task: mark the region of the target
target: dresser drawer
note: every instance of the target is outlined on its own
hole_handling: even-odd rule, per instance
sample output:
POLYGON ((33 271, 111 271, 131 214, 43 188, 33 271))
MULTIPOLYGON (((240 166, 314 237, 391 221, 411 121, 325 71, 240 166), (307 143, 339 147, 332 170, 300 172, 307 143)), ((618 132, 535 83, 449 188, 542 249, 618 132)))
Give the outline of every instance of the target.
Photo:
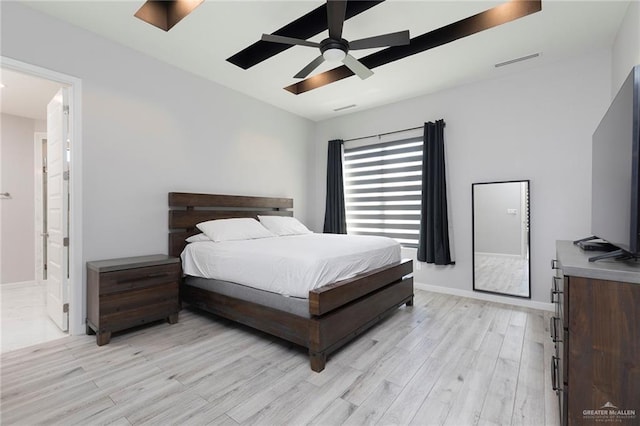
POLYGON ((178 283, 180 278, 180 264, 164 265, 139 268, 104 273, 100 275, 100 285, 99 287, 100 295, 156 286, 171 283, 178 283))

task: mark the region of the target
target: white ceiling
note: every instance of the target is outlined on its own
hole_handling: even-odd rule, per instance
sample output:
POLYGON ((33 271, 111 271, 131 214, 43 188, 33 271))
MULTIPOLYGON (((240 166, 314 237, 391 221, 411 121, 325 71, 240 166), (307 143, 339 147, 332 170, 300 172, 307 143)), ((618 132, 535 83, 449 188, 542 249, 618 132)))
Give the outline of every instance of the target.
MULTIPOLYGON (((188 71, 296 114, 314 120, 320 120, 441 90, 450 87, 515 72, 578 54, 602 46, 611 46, 628 5, 629 1, 573 1, 543 0, 543 11, 515 21, 374 69, 374 76, 363 81, 354 76, 297 96, 282 89, 296 81, 292 76, 319 54, 315 48, 296 46, 247 70, 228 63, 225 59, 259 40, 262 33, 270 33, 321 5, 324 1, 229 1, 207 0, 167 33, 132 16, 144 1, 25 1, 29 6, 188 71), (541 57, 495 69, 494 64, 539 52, 541 57), (332 110, 351 104, 358 105, 341 113, 332 110)), ((498 1, 466 1, 388 0, 345 22, 343 37, 351 40, 408 29, 413 37, 475 14, 502 3, 498 1)), ((368 55, 372 50, 351 52, 356 58, 368 55)), ((311 40, 319 41, 326 37, 325 31, 311 40)), ((322 72, 329 68, 326 64, 315 71, 322 72)))
POLYGON ((0 70, 0 82, 5 86, 0 89, 0 111, 7 114, 39 120, 46 120, 47 111, 46 110, 47 105, 61 87, 61 84, 47 80, 6 69, 0 70))

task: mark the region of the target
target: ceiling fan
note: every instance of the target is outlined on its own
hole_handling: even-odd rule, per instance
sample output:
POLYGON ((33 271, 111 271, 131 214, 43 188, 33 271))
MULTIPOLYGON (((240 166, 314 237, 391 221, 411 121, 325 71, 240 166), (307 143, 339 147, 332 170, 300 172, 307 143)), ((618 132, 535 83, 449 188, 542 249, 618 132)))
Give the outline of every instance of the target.
POLYGON ((350 42, 342 38, 343 27, 347 5, 347 0, 327 0, 327 20, 329 37, 319 43, 301 39, 272 34, 262 34, 262 41, 319 48, 321 54, 298 72, 293 78, 305 78, 325 61, 336 62, 340 61, 361 79, 365 79, 373 75, 372 71, 349 53, 352 50, 357 50, 381 47, 401 46, 410 44, 410 36, 408 30, 391 33, 355 40, 350 42))

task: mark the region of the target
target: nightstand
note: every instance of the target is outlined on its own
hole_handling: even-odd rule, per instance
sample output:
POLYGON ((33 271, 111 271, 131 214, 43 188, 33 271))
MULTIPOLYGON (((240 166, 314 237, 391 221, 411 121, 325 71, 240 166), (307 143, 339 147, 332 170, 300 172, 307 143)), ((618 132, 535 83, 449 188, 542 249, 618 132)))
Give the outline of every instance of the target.
POLYGON ((87 334, 96 334, 97 345, 101 346, 109 343, 112 332, 121 330, 165 318, 172 324, 177 323, 180 308, 179 295, 179 285, 181 277, 181 266, 179 258, 162 255, 143 256, 87 262, 87 334))

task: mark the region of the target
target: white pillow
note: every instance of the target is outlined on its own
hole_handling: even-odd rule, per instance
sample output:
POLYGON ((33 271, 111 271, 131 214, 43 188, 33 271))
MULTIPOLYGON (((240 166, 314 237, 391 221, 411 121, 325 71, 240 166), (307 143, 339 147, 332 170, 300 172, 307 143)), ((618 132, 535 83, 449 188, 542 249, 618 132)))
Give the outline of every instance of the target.
POLYGON ((204 234, 203 233, 199 233, 185 239, 186 242, 189 243, 204 241, 211 241, 211 239, 204 234))
POLYGON ((276 236, 253 218, 234 218, 230 219, 225 219, 213 220, 197 224, 196 227, 200 230, 211 240, 215 242, 264 238, 272 237, 276 236))
POLYGON ((282 216, 265 216, 259 215, 258 217, 263 226, 273 233, 279 236, 294 235, 309 234, 313 233, 309 229, 294 217, 282 216))

